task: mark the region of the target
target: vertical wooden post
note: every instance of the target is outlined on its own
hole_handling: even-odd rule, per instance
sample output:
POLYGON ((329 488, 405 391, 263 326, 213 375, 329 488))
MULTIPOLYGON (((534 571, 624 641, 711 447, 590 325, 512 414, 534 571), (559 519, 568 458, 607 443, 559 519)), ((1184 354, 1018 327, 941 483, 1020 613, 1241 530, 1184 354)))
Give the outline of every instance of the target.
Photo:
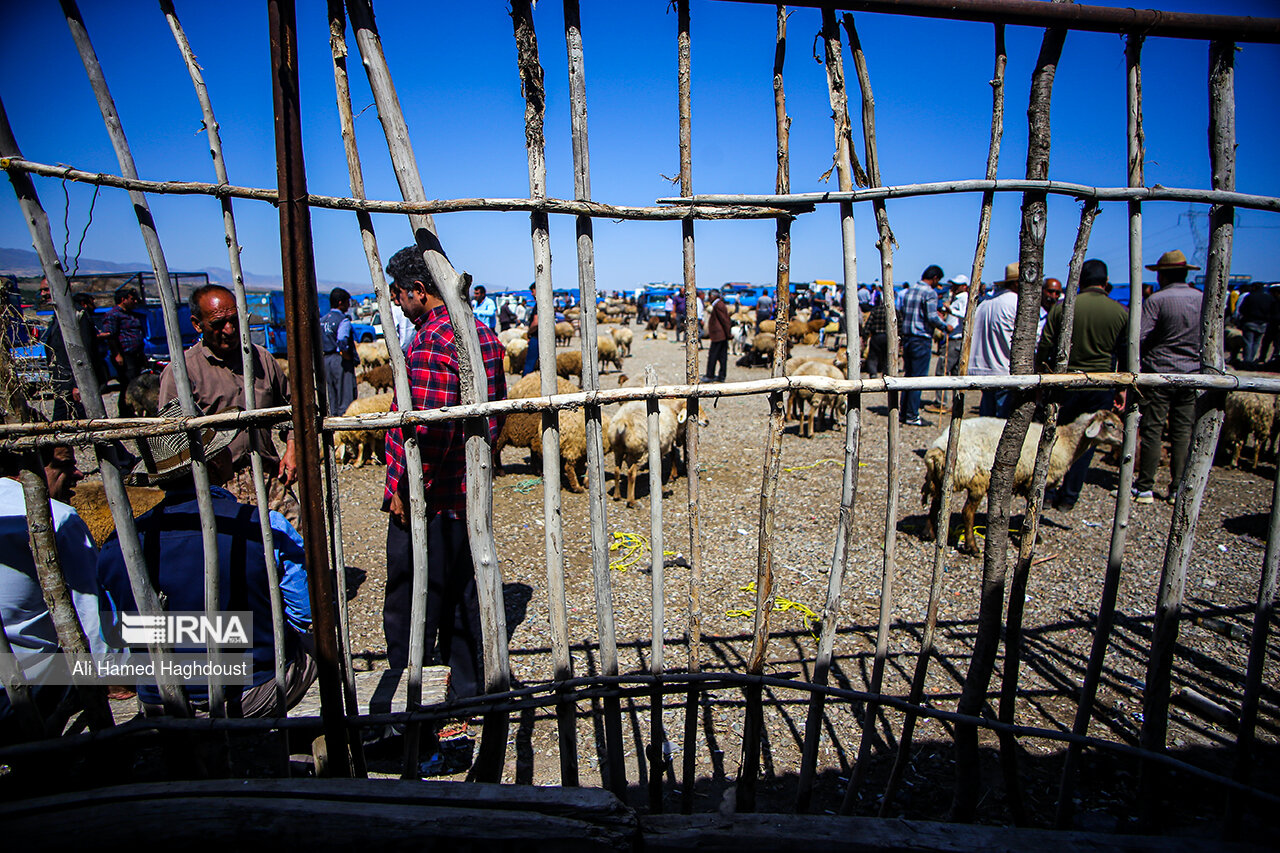
MULTIPOLYGON (((1130 391, 1126 398, 1124 440, 1108 558, 1095 628, 1072 731, 1079 735, 1087 734, 1113 625, 1132 503, 1132 488, 1139 416, 1135 391, 1130 391)), ((1140 54, 1144 37, 1136 33, 1126 36, 1126 68, 1128 163, 1128 182, 1131 187, 1144 187, 1144 135, 1142 126, 1141 77, 1140 54)), ((1142 251, 1141 202, 1132 201, 1128 203, 1129 221, 1129 259, 1130 301, 1128 335, 1128 370, 1140 373, 1139 351, 1142 305, 1142 251)), ((1056 808, 1055 825, 1062 830, 1069 826, 1074 809, 1074 795, 1077 767, 1082 747, 1076 742, 1067 746, 1056 808)))
MULTIPOLYGON (((896 569, 897 516, 899 489, 899 444, 900 428, 897 409, 898 395, 891 391, 889 398, 886 487, 886 508, 884 524, 882 577, 876 647, 868 692, 878 694, 882 688, 893 605, 893 588, 896 569)), ((841 19, 848 38, 860 89, 867 177, 869 186, 881 186, 875 128, 875 105, 866 60, 852 16, 846 12, 841 19)), ((864 707, 862 732, 857 756, 843 802, 842 812, 848 814, 865 775, 871 752, 879 703, 871 699, 864 707)), ((893 261, 894 238, 890 228, 884 200, 875 200, 873 206, 878 232, 877 245, 881 261, 881 281, 888 283, 887 296, 892 303, 893 261)), ((897 345, 891 332, 888 367, 889 375, 897 375, 897 345)), ((896 331, 897 323, 892 321, 891 328, 896 331)))
POLYGON ((298 493, 309 498, 302 503, 302 518, 321 698, 321 708, 330 772, 341 777, 352 775, 348 732, 344 718, 333 576, 329 560, 323 502, 314 498, 322 493, 319 429, 321 396, 315 380, 319 366, 317 300, 305 169, 301 135, 301 108, 298 81, 296 15, 292 0, 268 0, 277 157, 282 269, 284 283, 292 397, 299 477, 298 493))
MULTIPOLYGON (((647 434, 649 466, 651 585, 651 639, 650 674, 654 676, 660 688, 664 666, 664 570, 662 515, 663 493, 663 463, 660 445, 660 418, 663 413, 658 397, 652 396, 647 399, 647 434)), ((662 812, 662 789, 665 734, 663 722, 663 697, 660 689, 652 695, 650 707, 651 740, 647 751, 649 768, 648 791, 650 810, 656 813, 662 812)), ((656 372, 651 364, 646 366, 645 385, 651 388, 657 384, 656 372)))
MULTIPOLYGON (((999 646, 1004 599, 1010 509, 1014 472, 1035 406, 1033 392, 1016 391, 1016 407, 1005 424, 996 453, 988 496, 988 528, 984 554, 982 591, 974 649, 957 709, 960 714, 977 715, 983 706, 999 646)), ((1043 253, 1047 219, 1046 193, 1038 191, 1024 193, 1020 242, 1020 274, 1017 312, 1011 350, 1011 374, 1034 373, 1034 347, 1040 300, 1043 253)), ((1050 148, 1050 103, 1053 80, 1067 31, 1052 27, 1045 32, 1032 81, 1028 113, 1029 129, 1026 177, 1032 180, 1047 180, 1050 148)), ((957 724, 955 733, 957 779, 951 814, 953 821, 971 822, 982 792, 977 730, 973 724, 957 724)))
MULTIPOLYGON (((1181 482, 1172 484, 1176 497, 1160 580, 1144 696, 1140 745, 1151 751, 1165 751, 1172 670, 1187 569, 1194 544, 1194 535, 1224 416, 1224 391, 1202 391, 1197 395, 1196 416, 1189 453, 1181 482)), ((1201 373, 1223 373, 1223 316, 1232 251, 1234 206, 1214 204, 1210 212, 1210 243, 1201 316, 1201 373)), ((1210 151, 1213 189, 1235 190, 1234 60, 1235 42, 1214 40, 1209 47, 1210 151)), ((1139 788, 1141 821, 1152 826, 1159 818, 1163 771, 1150 761, 1144 761, 1139 788)))
MULTIPOLYGON (((949 436, 942 479, 944 486, 933 517, 935 535, 934 556, 924 630, 909 693, 910 704, 917 705, 921 702, 934 645, 945 559, 949 546, 951 498, 947 485, 953 481, 961 426, 965 414, 967 395, 965 390, 959 389, 953 394, 949 436)), ((959 365, 959 376, 967 375, 973 324, 988 244, 994 193, 987 190, 983 195, 971 280, 971 291, 967 302, 959 365)), ((994 27, 995 65, 991 85, 993 89, 993 104, 986 179, 995 181, 1003 130, 1004 79, 1007 60, 1003 24, 994 27)), ((888 816, 908 761, 917 715, 909 709, 905 714, 896 754, 879 811, 881 817, 888 816)))

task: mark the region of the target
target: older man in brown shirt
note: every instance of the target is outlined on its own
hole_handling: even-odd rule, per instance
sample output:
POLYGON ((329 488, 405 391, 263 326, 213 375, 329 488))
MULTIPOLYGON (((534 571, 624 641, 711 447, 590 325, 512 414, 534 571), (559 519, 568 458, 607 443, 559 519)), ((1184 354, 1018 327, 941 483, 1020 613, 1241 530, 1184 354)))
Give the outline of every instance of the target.
MULTIPOLYGON (((234 295, 222 285, 210 284, 195 290, 190 297, 192 323, 202 339, 185 351, 184 358, 196 403, 205 411, 216 412, 232 407, 245 408, 240 336, 234 295)), ((239 433, 230 446, 234 474, 221 485, 243 502, 255 505, 257 499, 250 464, 251 441, 262 455, 269 509, 280 512, 296 527, 299 523, 300 505, 289 487, 296 479, 296 458, 291 426, 286 423, 279 431, 286 448, 282 455, 274 444, 270 428, 259 428, 239 433)), ((273 357, 261 346, 253 345, 253 377, 256 408, 291 405, 288 378, 273 357)), ((177 396, 171 365, 161 375, 158 403, 162 406, 177 396)))

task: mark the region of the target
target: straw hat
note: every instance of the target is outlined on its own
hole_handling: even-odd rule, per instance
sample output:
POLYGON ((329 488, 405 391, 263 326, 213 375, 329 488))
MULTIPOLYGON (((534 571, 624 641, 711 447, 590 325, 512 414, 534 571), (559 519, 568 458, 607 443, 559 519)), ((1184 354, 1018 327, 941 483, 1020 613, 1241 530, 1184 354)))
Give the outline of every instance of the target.
POLYGON ((1019 262, 1014 262, 1006 265, 1005 272, 1005 278, 994 282, 996 284, 1005 284, 1018 281, 1020 274, 1020 266, 1019 262))
POLYGON ((1185 254, 1180 250, 1172 250, 1164 253, 1156 264, 1146 266, 1147 269, 1155 271, 1167 269, 1177 269, 1200 270, 1199 266, 1192 265, 1188 263, 1185 254))
MULTIPOLYGON (((174 479, 189 472, 191 467, 191 448, 188 432, 148 436, 135 442, 140 460, 129 476, 130 483, 137 485, 154 485, 174 479)), ((239 430, 217 430, 206 426, 200 432, 200 438, 204 448, 204 458, 209 461, 231 444, 239 430)), ((180 401, 173 399, 158 412, 158 417, 167 418, 183 417, 180 401)))

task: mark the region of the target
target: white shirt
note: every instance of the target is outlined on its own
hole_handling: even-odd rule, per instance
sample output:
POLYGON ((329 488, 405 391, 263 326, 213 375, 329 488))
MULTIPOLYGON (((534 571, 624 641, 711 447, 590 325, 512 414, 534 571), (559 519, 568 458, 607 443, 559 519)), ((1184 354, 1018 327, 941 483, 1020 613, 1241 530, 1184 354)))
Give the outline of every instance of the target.
MULTIPOLYGON (((56 630, 41 591, 30 547, 23 487, 17 480, 0 477, 0 610, 9 642, 29 684, 34 687, 46 683, 52 674, 53 659, 42 656, 59 651, 56 630)), ((72 507, 57 500, 51 500, 56 545, 63 573, 90 650, 96 658, 109 652, 100 627, 99 598, 100 587, 97 576, 97 549, 85 524, 72 507)))
POLYGON ((962 291, 953 297, 949 306, 946 321, 949 338, 958 340, 963 337, 963 326, 970 294, 966 291, 962 291))
POLYGON ((1002 289, 993 297, 979 304, 975 312, 974 325, 968 371, 969 375, 1006 375, 1010 374, 1012 336, 1017 312, 1017 294, 1014 290, 1002 289))
POLYGON ((393 303, 391 307, 392 311, 392 319, 402 350, 407 354, 411 342, 416 331, 413 322, 404 313, 399 306, 393 303))

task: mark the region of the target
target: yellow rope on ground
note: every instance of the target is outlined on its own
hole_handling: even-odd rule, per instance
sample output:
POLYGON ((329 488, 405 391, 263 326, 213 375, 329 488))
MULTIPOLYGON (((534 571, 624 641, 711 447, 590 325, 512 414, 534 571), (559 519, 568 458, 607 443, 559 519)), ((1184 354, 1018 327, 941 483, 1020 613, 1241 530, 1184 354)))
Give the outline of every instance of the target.
MULTIPOLYGON (((836 458, 825 458, 808 465, 788 467, 781 469, 785 472, 794 472, 802 470, 813 469, 827 463, 836 464, 843 466, 845 460, 836 458)), ((859 467, 867 467, 867 462, 859 462, 859 467)))
MULTIPOLYGON (((818 635, 814 627, 819 620, 819 616, 810 608, 802 603, 776 596, 774 606, 775 612, 797 611, 805 621, 805 628, 818 640, 818 635)), ((757 609, 753 607, 726 610, 726 618, 742 618, 753 617, 757 609)), ((754 593, 758 590, 754 580, 743 586, 739 587, 739 591, 754 593)))
MULTIPOLYGON (((626 532, 616 532, 612 535, 614 540, 609 547, 610 551, 626 548, 626 553, 609 563, 610 568, 625 572, 627 568, 641 561, 645 552, 651 552, 651 545, 648 539, 641 534, 626 532)), ((674 556, 676 552, 663 550, 663 556, 674 556)))
MULTIPOLYGON (((957 540, 957 543, 963 543, 965 540, 964 530, 961 525, 957 525, 953 528, 952 533, 957 540)), ((975 526, 974 529, 975 538, 985 542, 985 526, 975 526)))

